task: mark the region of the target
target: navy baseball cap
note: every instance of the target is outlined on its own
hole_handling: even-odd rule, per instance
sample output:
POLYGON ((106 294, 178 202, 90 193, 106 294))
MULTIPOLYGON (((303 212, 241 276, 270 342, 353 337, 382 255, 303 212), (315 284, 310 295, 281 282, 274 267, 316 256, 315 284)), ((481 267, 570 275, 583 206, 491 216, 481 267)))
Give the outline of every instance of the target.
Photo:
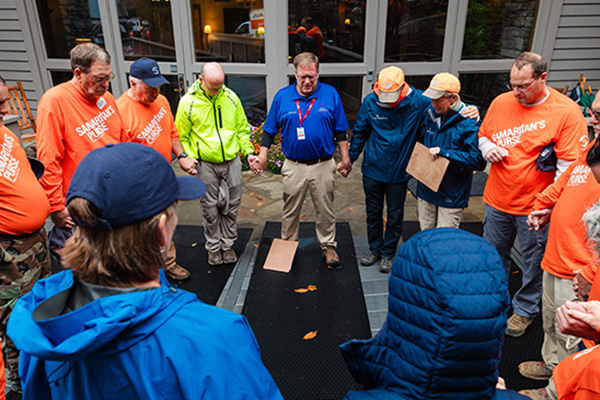
POLYGON ((150 58, 142 57, 133 63, 130 68, 130 76, 140 79, 149 86, 155 88, 167 83, 169 83, 167 79, 163 77, 161 73, 158 65, 156 61, 150 58))
MULTIPOLYGON (((99 222, 91 227, 110 230, 147 219, 165 210, 177 200, 191 200, 200 198, 206 193, 206 187, 200 179, 193 177, 177 177, 170 163, 156 150, 144 145, 126 142, 117 144, 110 144, 92 151, 81 161, 73 175, 67 195, 67 204, 75 197, 85 198, 96 206, 100 213, 99 222)), ((75 221, 81 225, 87 226, 79 221, 75 221)))

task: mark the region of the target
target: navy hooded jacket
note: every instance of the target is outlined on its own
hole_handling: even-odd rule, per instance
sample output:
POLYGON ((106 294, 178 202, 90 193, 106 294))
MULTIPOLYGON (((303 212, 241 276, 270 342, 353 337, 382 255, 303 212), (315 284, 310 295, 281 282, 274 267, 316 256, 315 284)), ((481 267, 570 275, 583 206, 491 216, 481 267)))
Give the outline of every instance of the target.
POLYGON ((507 278, 498 253, 490 243, 475 235, 455 228, 438 228, 420 232, 403 245, 394 261, 389 280, 389 309, 386 321, 377 335, 370 340, 354 340, 341 345, 342 352, 351 373, 357 382, 364 385, 365 391, 348 393, 345 399, 450 400, 503 400, 528 398, 511 391, 497 390, 498 368, 509 304, 507 278))

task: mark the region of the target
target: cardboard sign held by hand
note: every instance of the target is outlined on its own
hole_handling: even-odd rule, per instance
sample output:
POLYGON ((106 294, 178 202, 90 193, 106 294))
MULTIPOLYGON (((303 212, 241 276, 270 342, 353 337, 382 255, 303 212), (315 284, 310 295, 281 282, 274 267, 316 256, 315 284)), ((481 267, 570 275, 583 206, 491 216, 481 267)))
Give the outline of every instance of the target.
POLYGON ((411 156, 406 169, 409 174, 435 192, 437 192, 447 169, 450 160, 438 155, 437 159, 433 160, 428 148, 422 144, 417 142, 411 156))

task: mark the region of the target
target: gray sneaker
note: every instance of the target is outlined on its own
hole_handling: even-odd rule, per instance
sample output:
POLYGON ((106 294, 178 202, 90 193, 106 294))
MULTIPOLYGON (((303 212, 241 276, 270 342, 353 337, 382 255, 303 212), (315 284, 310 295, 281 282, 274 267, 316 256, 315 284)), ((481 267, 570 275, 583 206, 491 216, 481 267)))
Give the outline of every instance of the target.
POLYGON ((215 252, 208 251, 208 264, 211 265, 219 265, 223 264, 223 258, 221 250, 219 250, 215 252))
POLYGON ((367 255, 363 256, 360 261, 361 265, 366 266, 371 266, 381 258, 381 256, 378 252, 370 251, 367 255))
POLYGON ((391 271, 392 263, 392 259, 385 258, 381 258, 379 266, 379 271, 382 273, 388 273, 391 271))

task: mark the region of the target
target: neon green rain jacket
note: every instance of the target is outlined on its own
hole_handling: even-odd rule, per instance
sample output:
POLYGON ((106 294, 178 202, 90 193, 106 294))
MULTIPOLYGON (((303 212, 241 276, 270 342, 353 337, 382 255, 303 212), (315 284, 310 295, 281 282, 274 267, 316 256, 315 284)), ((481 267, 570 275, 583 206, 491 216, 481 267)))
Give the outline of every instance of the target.
POLYGON ((240 100, 234 92, 224 85, 217 95, 211 98, 201 87, 201 81, 197 80, 179 102, 176 115, 175 122, 184 151, 190 156, 202 161, 213 163, 220 163, 234 159, 240 151, 244 157, 253 153, 254 149, 250 139, 250 128, 240 100))

